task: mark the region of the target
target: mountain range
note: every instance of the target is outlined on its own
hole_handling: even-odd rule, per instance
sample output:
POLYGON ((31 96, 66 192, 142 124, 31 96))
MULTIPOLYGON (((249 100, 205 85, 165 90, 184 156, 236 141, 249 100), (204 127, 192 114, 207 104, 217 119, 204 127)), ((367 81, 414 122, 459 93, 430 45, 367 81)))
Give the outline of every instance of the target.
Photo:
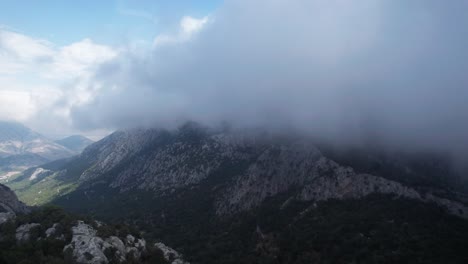
POLYGON ((59 159, 67 158, 79 154, 83 148, 92 143, 92 141, 81 136, 73 136, 55 142, 19 123, 13 122, 0 121, 0 180, 6 180, 11 176, 24 170, 25 169, 59 159))
POLYGON ((193 263, 348 263, 353 262, 374 263, 384 259, 391 262, 414 261, 425 263, 439 263, 444 259, 450 263, 463 263, 468 257, 462 249, 467 246, 468 224, 468 198, 458 176, 444 157, 436 154, 378 152, 361 149, 341 151, 306 137, 271 133, 259 130, 242 131, 227 129, 210 129, 195 123, 188 123, 176 130, 150 129, 134 129, 116 132, 87 147, 80 155, 31 168, 11 178, 7 184, 19 195, 20 199, 31 205, 56 204, 72 212, 88 214, 107 221, 118 221, 138 226, 144 230, 147 237, 160 239, 184 254, 193 263))

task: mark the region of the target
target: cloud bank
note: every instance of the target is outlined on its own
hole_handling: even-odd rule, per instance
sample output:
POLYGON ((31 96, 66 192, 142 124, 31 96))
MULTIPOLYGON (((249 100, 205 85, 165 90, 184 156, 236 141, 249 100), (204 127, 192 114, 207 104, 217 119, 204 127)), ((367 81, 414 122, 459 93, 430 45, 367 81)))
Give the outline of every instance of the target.
MULTIPOLYGON (((0 73, 6 76, 27 65, 47 65, 40 74, 45 78, 67 77, 60 82, 60 89, 49 89, 53 103, 36 104, 23 115, 40 122, 59 116, 69 125, 81 130, 126 128, 136 126, 175 127, 189 119, 211 126, 226 121, 237 127, 263 127, 275 130, 286 129, 348 143, 382 142, 388 146, 447 150, 456 153, 465 153, 468 148, 468 61, 468 2, 463 0, 444 1, 428 0, 364 0, 360 1, 278 0, 228 0, 216 12, 205 18, 182 18, 178 31, 160 33, 148 47, 110 48, 85 40, 66 47, 55 47, 46 41, 33 39, 26 42, 34 44, 29 53, 17 52, 22 61, 1 59, 0 73)), ((11 47, 22 47, 2 40, 0 45, 11 47)), ((13 98, 21 96, 10 91, 8 96, 13 98)), ((28 94, 33 102, 39 96, 28 94)), ((21 35, 15 40, 21 42, 21 35)))
POLYGON ((172 127, 189 119, 210 125, 225 121, 240 127, 266 127, 274 129, 287 128, 349 142, 364 142, 370 140, 380 140, 390 145, 438 148, 460 151, 468 146, 468 28, 468 1, 385 1, 365 0, 361 1, 267 0, 251 1, 228 1, 207 21, 198 25, 196 34, 181 38, 182 33, 156 38, 156 44, 166 41, 166 45, 156 45, 145 53, 128 51, 102 66, 95 74, 94 81, 103 87, 90 102, 71 108, 71 116, 75 125, 81 128, 111 127, 118 128, 145 125, 172 127))

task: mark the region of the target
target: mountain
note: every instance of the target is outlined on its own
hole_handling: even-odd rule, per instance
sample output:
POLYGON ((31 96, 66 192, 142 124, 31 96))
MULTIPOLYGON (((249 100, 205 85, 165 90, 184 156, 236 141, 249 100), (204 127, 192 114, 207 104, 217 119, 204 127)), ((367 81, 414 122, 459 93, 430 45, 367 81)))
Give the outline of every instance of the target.
POLYGON ((59 145, 19 123, 8 122, 0 121, 0 156, 5 157, 29 153, 36 154, 49 160, 59 159, 64 157, 68 157, 75 154, 68 149, 59 145))
POLYGON ((213 130, 189 122, 178 130, 138 129, 116 132, 89 146, 78 156, 32 168, 11 179, 8 184, 29 204, 54 203, 74 212, 87 213, 108 221, 121 220, 141 227, 149 237, 157 237, 183 253, 191 263, 319 263, 380 262, 385 259, 391 262, 408 262, 439 263, 443 260, 452 263, 463 263, 468 257, 464 250, 468 233, 468 198, 463 192, 446 182, 434 181, 425 172, 431 168, 443 166, 444 162, 409 162, 387 157, 375 157, 382 166, 377 169, 373 166, 364 166, 365 159, 352 159, 347 155, 320 148, 310 138, 257 131, 213 130), (404 171, 411 180, 394 177, 404 171), (349 165, 356 165, 356 170, 349 165))
POLYGON ((30 167, 35 166, 59 159, 69 157, 76 154, 74 151, 56 143, 39 134, 19 123, 0 121, 0 180, 4 180, 15 174, 20 172, 25 169, 30 167))
POLYGON ((88 146, 93 143, 93 141, 83 136, 79 135, 74 135, 58 140, 54 142, 65 147, 75 152, 79 153, 82 151, 88 146))

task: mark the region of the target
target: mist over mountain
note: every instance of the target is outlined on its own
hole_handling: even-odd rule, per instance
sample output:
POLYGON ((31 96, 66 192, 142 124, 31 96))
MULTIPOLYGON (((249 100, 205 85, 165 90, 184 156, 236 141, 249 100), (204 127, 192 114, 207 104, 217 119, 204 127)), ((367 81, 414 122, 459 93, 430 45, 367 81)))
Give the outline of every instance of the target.
POLYGON ((84 150, 87 146, 93 143, 93 141, 83 136, 79 135, 74 135, 58 140, 54 142, 76 152, 79 153, 84 150))
POLYGON ((442 3, 438 1, 337 1, 266 1, 226 1, 189 40, 155 44, 149 51, 126 50, 104 65, 96 72, 92 83, 101 87, 90 102, 72 107, 71 114, 74 125, 80 128, 106 127, 115 129, 139 126, 174 128, 189 120, 215 126, 225 121, 235 127, 259 127, 271 130, 291 130, 300 133, 325 138, 338 144, 372 145, 401 150, 439 150, 458 158, 459 164, 466 164, 468 107, 464 100, 468 95, 466 71, 468 48, 468 20, 463 11, 468 7, 466 1, 458 0, 442 3))
POLYGON ((39 1, 24 6, 11 1, 0 9, 0 118, 22 122, 0 122, 0 264, 33 263, 120 264, 144 263, 201 264, 409 263, 468 263, 468 24, 468 0, 410 0, 308 0, 98 1, 85 0, 62 3, 39 1), (75 135, 53 141, 43 135, 75 135), (14 21, 12 27, 2 26, 6 20, 14 21), (94 142, 80 134, 99 140, 94 142))

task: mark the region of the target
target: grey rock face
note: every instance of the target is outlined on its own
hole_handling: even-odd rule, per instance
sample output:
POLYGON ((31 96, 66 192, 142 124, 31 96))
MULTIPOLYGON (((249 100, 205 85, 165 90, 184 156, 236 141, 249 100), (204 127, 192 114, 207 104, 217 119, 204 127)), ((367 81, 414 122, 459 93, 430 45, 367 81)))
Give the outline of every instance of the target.
POLYGON ((188 264, 190 263, 183 260, 183 256, 180 254, 175 250, 169 247, 162 243, 156 243, 155 246, 161 250, 163 252, 164 258, 172 264, 188 264))
POLYGON ((80 221, 72 229, 73 236, 71 242, 64 247, 64 252, 67 258, 79 264, 104 264, 108 263, 112 260, 120 263, 126 261, 127 254, 130 253, 138 260, 141 254, 146 248, 146 242, 142 239, 138 239, 138 240, 131 236, 127 236, 125 243, 119 238, 115 236, 112 236, 106 239, 97 236, 97 231, 93 228, 82 221, 80 221), (110 257, 109 254, 113 254, 110 257))
POLYGON ((187 142, 183 140, 177 140, 163 147, 155 149, 145 155, 139 156, 133 160, 132 166, 127 167, 116 175, 110 186, 124 191, 132 189, 138 189, 158 191, 162 191, 174 188, 179 188, 195 184, 207 178, 211 173, 219 168, 223 161, 228 160, 241 160, 246 158, 247 156, 222 140, 222 138, 216 137, 208 137, 196 142, 187 142))
POLYGON ((19 226, 16 230, 15 238, 16 238, 17 243, 21 243, 19 244, 26 242, 30 240, 30 233, 33 228, 40 226, 40 224, 36 223, 29 223, 31 224, 26 224, 19 226))
POLYGON ((1 225, 6 222, 7 222, 15 217, 15 214, 14 214, 10 212, 4 212, 0 213, 0 225, 1 225))
POLYGON ((229 215, 233 213, 250 209, 259 205, 266 198, 288 190, 294 189, 298 190, 292 199, 307 201, 322 201, 330 199, 342 199, 361 198, 373 193, 390 194, 400 197, 418 200, 422 202, 433 203, 446 208, 447 212, 468 219, 468 207, 458 202, 438 197, 431 194, 423 195, 414 189, 381 177, 365 174, 356 174, 351 168, 341 166, 335 162, 321 155, 319 151, 313 148, 292 146, 288 147, 283 147, 276 150, 272 149, 266 150, 248 170, 245 174, 239 176, 233 186, 228 189, 217 202, 217 215, 229 215))
MULTIPOLYGON (((12 191, 7 187, 1 184, 0 185, 0 213, 4 213, 8 213, 11 215, 21 214, 24 213, 28 213, 30 210, 26 205, 19 201, 15 193, 12 191)), ((4 217, 7 215, 8 214, 5 214, 4 217)))
POLYGON ((64 240, 64 238, 63 234, 60 234, 58 230, 61 224, 55 223, 51 226, 53 227, 48 228, 45 232, 46 238, 53 237, 58 238, 56 239, 64 240))
POLYGON ((87 263, 92 264, 104 264, 109 262, 103 251, 104 249, 104 240, 101 238, 96 236, 96 231, 90 226, 81 221, 79 221, 77 225, 72 228, 73 235, 71 243, 64 247, 64 251, 66 255, 71 255, 71 258, 77 263, 83 264, 87 263))
POLYGON ((416 190, 402 185, 396 182, 388 180, 383 178, 365 174, 356 174, 352 169, 342 167, 330 160, 323 158, 318 162, 317 167, 318 172, 315 177, 311 177, 309 182, 303 188, 299 195, 299 199, 304 200, 312 200, 316 201, 327 200, 333 198, 337 199, 360 198, 372 193, 393 194, 404 197, 414 199, 421 199, 420 195, 416 190))
POLYGON ((87 181, 103 175, 109 172, 122 162, 122 161, 140 151, 153 141, 159 134, 156 130, 150 130, 136 129, 129 131, 122 131, 116 132, 109 136, 85 149, 81 155, 81 159, 88 161, 93 165, 88 169, 80 176, 80 181, 87 181))
POLYGON ((266 198, 288 190, 293 187, 303 185, 306 180, 310 176, 315 163, 321 158, 321 154, 315 147, 303 142, 297 142, 290 145, 272 145, 267 147, 249 167, 245 173, 237 177, 234 185, 225 192, 218 202, 217 214, 231 214, 235 212, 247 210, 257 206, 266 198))

